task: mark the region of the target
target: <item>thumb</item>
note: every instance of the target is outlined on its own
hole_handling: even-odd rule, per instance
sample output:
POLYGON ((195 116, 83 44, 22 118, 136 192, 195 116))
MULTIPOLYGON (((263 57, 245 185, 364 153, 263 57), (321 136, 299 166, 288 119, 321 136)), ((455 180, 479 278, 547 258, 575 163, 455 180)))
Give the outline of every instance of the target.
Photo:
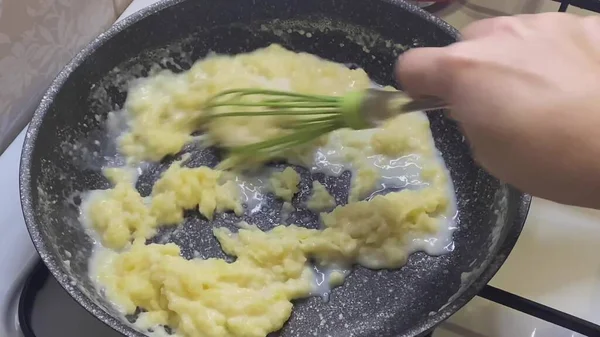
POLYGON ((444 66, 447 52, 447 48, 434 48, 429 47, 412 49, 401 55, 397 61, 395 71, 396 77, 402 87, 402 89, 414 97, 425 96, 434 96, 442 99, 446 99, 449 92, 449 86, 450 82, 448 77, 449 73, 448 69, 444 66))

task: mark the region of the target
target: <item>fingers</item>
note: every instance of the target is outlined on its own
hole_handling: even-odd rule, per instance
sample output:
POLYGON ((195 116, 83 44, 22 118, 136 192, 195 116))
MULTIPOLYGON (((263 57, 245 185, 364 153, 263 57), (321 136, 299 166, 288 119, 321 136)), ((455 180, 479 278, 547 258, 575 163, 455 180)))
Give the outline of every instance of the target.
POLYGON ((571 23, 576 22, 581 19, 577 15, 562 13, 545 13, 541 14, 525 14, 513 16, 506 16, 480 20, 469 25, 462 30, 461 34, 464 40, 471 40, 484 38, 492 35, 503 34, 518 36, 524 36, 531 32, 531 28, 542 28, 551 31, 557 29, 561 29, 571 23))
POLYGON ((405 52, 399 59, 396 65, 396 77, 402 85, 404 91, 408 92, 412 97, 427 96, 432 96, 444 99, 448 80, 445 78, 443 66, 446 53, 446 48, 417 48, 405 52))
POLYGON ((459 42, 447 47, 439 48, 423 48, 411 49, 401 56, 396 65, 396 77, 402 85, 403 89, 413 96, 435 96, 446 100, 452 87, 451 78, 453 73, 464 67, 469 58, 465 50, 474 49, 467 47, 474 43, 468 40, 480 40, 496 34, 522 34, 526 27, 518 20, 512 17, 499 17, 491 19, 480 20, 466 27, 462 32, 464 42, 459 42))
POLYGON ((463 31, 463 41, 441 48, 423 48, 411 49, 401 56, 396 65, 396 75, 404 90, 413 96, 436 96, 451 103, 455 82, 460 74, 477 64, 477 55, 490 51, 481 50, 484 45, 494 50, 498 49, 494 44, 499 36, 525 37, 532 31, 526 22, 535 18, 520 18, 507 16, 488 19, 478 21, 466 27, 463 31))

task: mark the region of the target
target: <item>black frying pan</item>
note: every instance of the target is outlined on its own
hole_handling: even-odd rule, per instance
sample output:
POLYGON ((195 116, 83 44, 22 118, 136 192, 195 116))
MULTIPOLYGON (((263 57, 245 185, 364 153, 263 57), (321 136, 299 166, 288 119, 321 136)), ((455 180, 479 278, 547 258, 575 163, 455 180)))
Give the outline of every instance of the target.
MULTIPOLYGON (((108 187, 108 183, 101 175, 100 168, 106 159, 115 160, 114 152, 103 128, 107 113, 122 106, 126 97, 127 81, 145 75, 155 64, 180 72, 211 51, 222 53, 246 52, 276 42, 292 50, 309 52, 334 61, 361 66, 377 83, 394 85, 392 73, 394 63, 403 46, 444 46, 457 40, 457 32, 444 22, 412 5, 391 0, 169 0, 133 15, 96 39, 61 72, 48 91, 37 110, 28 130, 22 157, 20 177, 22 204, 27 225, 34 243, 44 262, 63 287, 84 307, 101 320, 127 336, 143 336, 123 321, 103 296, 97 292, 88 276, 88 264, 92 243, 78 221, 78 192, 108 187), (311 33, 311 37, 300 34, 300 30, 311 33)), ((416 336, 424 333, 451 315, 474 296, 491 278, 506 258, 516 241, 524 222, 530 201, 528 197, 499 182, 477 167, 470 155, 468 146, 455 124, 440 113, 429 115, 435 140, 449 168, 456 189, 459 213, 454 252, 440 257, 430 257, 423 253, 413 254, 404 269, 389 271, 373 271, 358 267, 349 277, 345 285, 334 290, 329 303, 313 298, 297 301, 292 317, 282 330, 274 336, 416 336)), ((200 238, 210 236, 210 226, 198 226, 203 220, 196 212, 188 212, 182 235, 174 235, 169 239, 181 245, 186 256, 191 256, 194 249, 206 256, 224 256, 214 239, 210 245, 200 245, 200 238)), ((319 179, 342 196, 346 193, 350 177, 348 172, 336 179, 302 172, 302 191, 295 201, 305 200, 311 179, 319 179)), ((173 158, 151 165, 141 177, 138 187, 142 194, 149 194, 152 183, 173 158)), ((220 154, 213 150, 190 150, 194 159, 192 165, 215 165, 220 154)), ((270 223, 264 213, 245 220, 267 228, 270 223)), ((215 221, 215 226, 231 222, 233 215, 226 215, 215 221)), ((312 221, 302 224, 316 227, 316 217, 312 215, 312 221)), ((272 207, 280 207, 276 200, 269 200, 272 207)), ((302 219, 308 214, 296 214, 296 219, 302 219)))

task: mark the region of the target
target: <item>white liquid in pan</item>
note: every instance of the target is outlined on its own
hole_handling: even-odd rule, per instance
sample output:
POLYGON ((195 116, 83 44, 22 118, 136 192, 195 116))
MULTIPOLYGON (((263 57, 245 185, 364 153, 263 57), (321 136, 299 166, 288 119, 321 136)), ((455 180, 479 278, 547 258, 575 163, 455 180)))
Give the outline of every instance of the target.
MULTIPOLYGON (((368 166, 376 168, 379 172, 380 178, 372 192, 366 199, 369 199, 375 195, 403 189, 419 189, 429 185, 421 177, 421 159, 419 154, 411 154, 396 158, 391 158, 377 154, 367 155, 364 159, 368 166)), ((304 166, 313 173, 321 173, 331 176, 337 176, 349 170, 354 178, 357 174, 357 168, 345 158, 348 149, 341 138, 333 133, 328 143, 316 149, 312 155, 312 163, 304 166)), ((456 228, 456 205, 454 193, 450 194, 451 204, 448 214, 441 218, 439 231, 433 236, 414 236, 406 249, 409 254, 418 251, 423 251, 428 254, 436 256, 451 252, 454 248, 452 237, 453 232, 456 228)), ((234 179, 240 189, 242 202, 246 205, 246 213, 253 214, 261 211, 267 199, 266 195, 269 191, 268 180, 274 169, 266 169, 252 176, 245 176, 239 175, 234 179)), ((313 266, 314 277, 314 295, 318 295, 327 301, 331 289, 330 280, 332 272, 337 272, 346 275, 351 272, 351 266, 337 266, 333 267, 313 266)), ((352 135, 356 140, 361 140, 369 145, 369 140, 376 130, 370 129, 354 131, 352 135)), ((95 191, 89 191, 84 199, 84 205, 95 195, 95 191)), ((86 227, 90 226, 83 211, 81 219, 86 227)), ((137 167, 135 174, 136 178, 141 173, 142 167, 137 167)), ((439 164, 445 168, 444 160, 438 155, 439 164)), ((453 192, 454 188, 449 181, 448 191, 453 192)), ((423 113, 419 113, 424 119, 428 117, 423 113)), ((367 148, 364 152, 369 153, 373 152, 367 148)), ((374 83, 373 87, 380 87, 374 83)), ((281 219, 282 224, 286 219, 281 219)))
MULTIPOLYGON (((367 189, 371 188, 366 195, 362 194, 363 199, 369 199, 375 195, 403 189, 419 189, 429 185, 422 177, 422 159, 417 153, 396 158, 391 158, 381 155, 371 155, 372 151, 366 150, 360 168, 347 159, 347 152, 354 149, 347 149, 342 139, 336 139, 335 134, 328 144, 314 151, 312 160, 308 160, 304 166, 313 173, 319 172, 332 176, 340 175, 343 171, 350 171, 354 177, 358 176, 357 172, 365 167, 374 168, 378 174, 373 174, 368 178, 379 179, 374 186, 369 183, 367 189)), ((437 235, 408 238, 407 245, 403 246, 399 256, 403 257, 404 252, 410 253, 418 250, 422 250, 433 255, 442 254, 452 250, 452 232, 455 228, 453 217, 455 213, 454 198, 450 196, 452 205, 444 220, 439 223, 441 227, 437 235)), ((242 200, 246 207, 246 215, 261 212, 267 200, 266 195, 269 189, 269 178, 273 170, 268 168, 261 173, 253 177, 245 177, 239 176, 234 180, 240 189, 242 200)), ((340 284, 345 276, 351 271, 352 265, 326 266, 312 265, 313 285, 310 295, 319 296, 327 300, 332 287, 340 284)), ((102 260, 102 248, 99 246, 90 262, 92 274, 98 274, 98 267, 102 266, 102 262, 110 261, 111 255, 102 260)), ((375 131, 371 130, 355 132, 352 136, 360 140, 362 137, 368 145, 369 139, 375 131)), ((221 303, 236 303, 236 301, 231 302, 231 296, 236 294, 235 290, 220 299, 221 303)), ((157 329, 154 322, 137 322, 136 326, 152 326, 155 332, 162 331, 157 329)), ((284 89, 290 83, 276 83, 271 79, 268 84, 273 84, 273 88, 284 89)), ((88 201, 94 198, 97 193, 91 192, 84 200, 83 211, 88 201)), ((270 215, 267 215, 273 225, 284 222, 270 215)), ((86 223, 90 221, 82 213, 82 223, 86 223)), ((350 81, 349 87, 353 89, 355 81, 350 81)), ((448 193, 453 194, 453 187, 449 186, 448 193)), ((306 294, 305 282, 303 285, 304 297, 306 294)), ((270 210, 274 215, 278 211, 270 210)), ((183 264, 181 270, 187 270, 183 264)), ((368 214, 361 218, 368 219, 368 214)), ((421 113, 422 119, 427 117, 421 113)), ((376 224, 371 224, 375 230, 376 224)), ((325 258, 321 263, 327 263, 325 258)), ((192 333, 197 336, 202 333, 192 333)), ((296 207, 305 207, 300 204, 296 207)), ((315 84, 312 80, 310 86, 315 84)), ((439 162, 443 168, 443 162, 439 162)), ((118 254, 111 251, 110 254, 118 254)), ((271 316, 266 318, 272 320, 271 316)), ((341 264, 345 262, 335 262, 341 264)), ((181 263, 190 263, 185 261, 181 263)))
MULTIPOLYGON (((367 199, 369 199, 375 195, 403 189, 419 189, 429 185, 421 177, 422 168, 419 154, 410 154, 399 158, 389 158, 383 155, 371 155, 366 157, 369 166, 376 167, 381 175, 376 187, 367 199)), ((414 236, 406 249, 409 254, 419 251, 423 251, 429 255, 436 256, 448 253, 454 250, 452 235, 456 227, 456 203, 451 179, 447 191, 451 192, 449 212, 441 218, 439 230, 435 235, 421 236, 414 236)), ((356 167, 345 158, 346 148, 340 139, 332 136, 328 144, 315 150, 313 154, 313 164, 307 168, 313 173, 321 173, 331 176, 338 176, 346 171, 350 171, 354 178, 357 171, 356 167)), ((250 178, 236 178, 243 196, 243 200, 251 214, 259 211, 266 199, 264 194, 268 192, 268 174, 263 174, 250 178)), ((315 278, 314 285, 314 294, 318 295, 327 301, 331 288, 329 279, 333 271, 349 274, 352 266, 342 267, 323 267, 313 266, 315 278)), ((376 130, 361 130, 353 132, 358 139, 363 138, 367 142, 376 130)), ((440 165, 446 169, 442 158, 438 153, 437 158, 440 165)), ((428 118, 424 113, 420 113, 423 118, 428 118)), ((447 169, 445 173, 449 176, 447 169)))

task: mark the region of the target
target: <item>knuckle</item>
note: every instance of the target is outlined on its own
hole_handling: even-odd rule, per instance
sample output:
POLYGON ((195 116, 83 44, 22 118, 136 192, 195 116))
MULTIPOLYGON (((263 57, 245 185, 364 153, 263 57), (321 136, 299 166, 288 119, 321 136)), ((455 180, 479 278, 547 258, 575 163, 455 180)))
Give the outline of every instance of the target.
POLYGON ((523 32, 524 26, 521 20, 517 18, 505 16, 506 17, 501 17, 493 18, 491 23, 493 26, 493 30, 498 33, 504 33, 517 36, 521 35, 523 32))
POLYGON ((447 67, 451 69, 463 68, 472 65, 474 62, 472 53, 469 50, 459 43, 454 45, 447 47, 446 51, 441 59, 441 67, 447 67))

